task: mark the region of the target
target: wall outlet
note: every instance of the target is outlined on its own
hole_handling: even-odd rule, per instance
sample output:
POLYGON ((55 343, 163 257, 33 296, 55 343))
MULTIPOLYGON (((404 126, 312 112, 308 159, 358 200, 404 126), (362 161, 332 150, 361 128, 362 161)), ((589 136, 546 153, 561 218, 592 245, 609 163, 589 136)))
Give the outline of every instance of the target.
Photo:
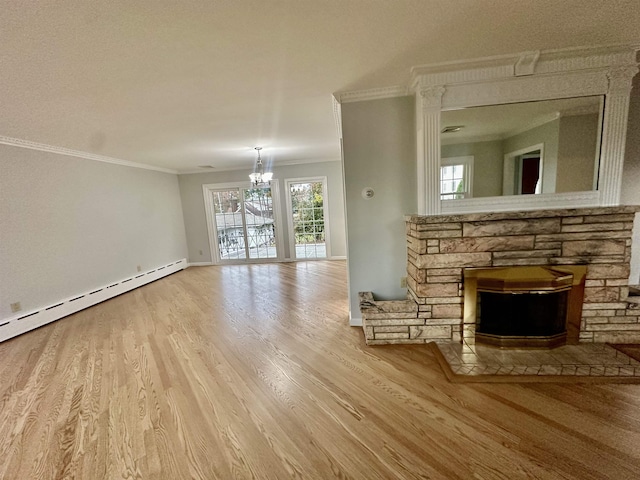
POLYGON ((203 256, 201 255, 203 255, 203 251, 201 250, 199 250, 199 255, 203 256))
POLYGON ((141 265, 137 265, 137 272, 141 272, 142 270, 142 269, 141 265))
POLYGON ((21 306, 20 302, 14 302, 16 303, 11 303, 10 305, 12 313, 15 313, 21 311, 21 306))
POLYGON ((406 277, 401 277, 400 282, 400 288, 407 288, 407 277, 405 276, 406 277))

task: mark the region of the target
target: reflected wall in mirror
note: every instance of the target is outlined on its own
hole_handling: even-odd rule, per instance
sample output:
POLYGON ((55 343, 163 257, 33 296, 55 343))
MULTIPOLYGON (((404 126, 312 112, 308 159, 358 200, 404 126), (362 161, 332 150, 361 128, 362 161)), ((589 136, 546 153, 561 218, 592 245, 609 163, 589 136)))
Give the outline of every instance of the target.
POLYGON ((604 96, 583 97, 476 107, 441 112, 441 199, 447 199, 588 191, 597 189, 598 168, 604 96), (457 172, 455 178, 450 178, 453 171, 457 172))

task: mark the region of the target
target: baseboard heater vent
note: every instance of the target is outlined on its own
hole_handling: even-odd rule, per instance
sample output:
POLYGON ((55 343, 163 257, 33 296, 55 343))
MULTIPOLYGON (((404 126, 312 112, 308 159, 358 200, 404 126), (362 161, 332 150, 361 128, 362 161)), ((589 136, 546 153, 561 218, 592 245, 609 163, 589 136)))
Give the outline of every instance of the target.
POLYGON ((4 341, 94 305, 181 270, 187 267, 186 259, 180 260, 117 282, 85 294, 77 295, 58 303, 21 315, 0 320, 0 342, 4 341))

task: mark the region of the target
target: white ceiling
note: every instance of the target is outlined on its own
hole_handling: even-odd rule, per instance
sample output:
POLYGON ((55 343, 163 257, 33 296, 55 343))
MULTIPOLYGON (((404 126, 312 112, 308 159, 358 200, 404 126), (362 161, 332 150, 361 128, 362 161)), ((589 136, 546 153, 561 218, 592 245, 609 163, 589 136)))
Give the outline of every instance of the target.
POLYGON ((192 171, 200 165, 212 165, 219 169, 250 168, 255 159, 254 146, 263 146, 264 157, 278 164, 339 159, 339 144, 334 123, 331 93, 408 84, 411 66, 539 49, 640 42, 640 0, 280 0, 116 0, 87 2, 66 0, 2 0, 0 28, 0 135, 181 171, 192 171))

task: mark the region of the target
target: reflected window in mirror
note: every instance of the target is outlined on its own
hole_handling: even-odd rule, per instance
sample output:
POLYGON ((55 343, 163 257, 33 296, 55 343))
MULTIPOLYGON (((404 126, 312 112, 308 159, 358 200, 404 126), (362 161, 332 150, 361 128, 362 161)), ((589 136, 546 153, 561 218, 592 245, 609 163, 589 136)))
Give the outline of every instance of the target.
POLYGON ((465 156, 463 157, 450 157, 441 159, 440 177, 440 185, 441 199, 445 200, 471 198, 473 185, 473 168, 474 156, 465 156))
MULTIPOLYGON (((448 158, 471 156, 475 158, 475 172, 465 185, 473 186, 473 197, 484 197, 589 191, 597 189, 604 96, 584 97, 473 107, 441 112, 441 166, 448 158), (532 158, 539 154, 537 161, 532 158)), ((449 193, 446 197, 442 188, 442 199, 470 198, 449 193)))

